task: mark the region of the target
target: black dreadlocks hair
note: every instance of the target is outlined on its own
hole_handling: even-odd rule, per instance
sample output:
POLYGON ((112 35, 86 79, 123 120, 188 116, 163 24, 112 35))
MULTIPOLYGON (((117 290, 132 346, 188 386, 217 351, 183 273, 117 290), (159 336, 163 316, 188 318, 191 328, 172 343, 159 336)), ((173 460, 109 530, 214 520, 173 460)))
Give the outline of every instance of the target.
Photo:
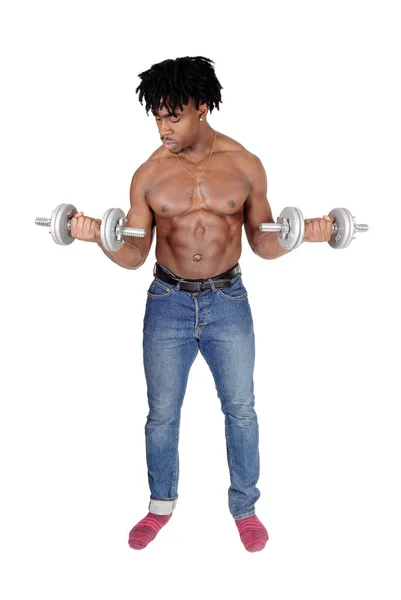
POLYGON ((169 59, 153 65, 149 70, 143 72, 138 75, 142 80, 140 84, 135 90, 139 95, 140 104, 145 97, 146 105, 146 114, 150 110, 155 114, 158 109, 164 107, 172 111, 172 115, 176 117, 175 110, 178 106, 183 111, 183 104, 188 104, 189 98, 193 98, 197 111, 201 103, 207 103, 211 114, 215 106, 219 111, 219 105, 222 101, 220 91, 222 87, 215 74, 212 60, 201 56, 195 57, 188 56, 174 59, 169 59), (167 106, 165 98, 168 98, 171 106, 167 106))

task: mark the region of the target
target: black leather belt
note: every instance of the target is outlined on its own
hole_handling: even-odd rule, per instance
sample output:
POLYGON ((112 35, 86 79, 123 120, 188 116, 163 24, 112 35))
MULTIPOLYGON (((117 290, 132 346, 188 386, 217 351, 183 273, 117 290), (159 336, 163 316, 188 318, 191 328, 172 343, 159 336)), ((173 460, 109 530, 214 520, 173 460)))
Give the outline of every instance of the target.
MULTIPOLYGON (((167 274, 160 266, 157 262, 154 267, 153 274, 165 282, 172 284, 180 283, 179 289, 187 291, 201 291, 211 289, 211 283, 206 279, 195 280, 189 279, 184 279, 167 274)), ((231 279, 235 277, 238 273, 242 273, 238 262, 236 265, 225 272, 211 278, 216 288, 227 288, 232 287, 232 283, 231 279)))

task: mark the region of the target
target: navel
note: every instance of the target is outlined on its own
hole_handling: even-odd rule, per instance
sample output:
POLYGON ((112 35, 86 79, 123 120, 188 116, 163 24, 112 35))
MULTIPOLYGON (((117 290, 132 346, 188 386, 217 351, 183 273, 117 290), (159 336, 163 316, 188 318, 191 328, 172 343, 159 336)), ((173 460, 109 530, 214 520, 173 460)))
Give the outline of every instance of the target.
POLYGON ((201 256, 200 254, 196 254, 193 256, 193 260, 195 261, 199 261, 201 260, 201 256))
POLYGON ((169 209, 170 208, 169 205, 167 205, 167 204, 162 207, 162 212, 167 212, 169 209))
POLYGON ((228 201, 228 205, 231 207, 235 207, 235 202, 233 200, 229 200, 231 201, 228 201))

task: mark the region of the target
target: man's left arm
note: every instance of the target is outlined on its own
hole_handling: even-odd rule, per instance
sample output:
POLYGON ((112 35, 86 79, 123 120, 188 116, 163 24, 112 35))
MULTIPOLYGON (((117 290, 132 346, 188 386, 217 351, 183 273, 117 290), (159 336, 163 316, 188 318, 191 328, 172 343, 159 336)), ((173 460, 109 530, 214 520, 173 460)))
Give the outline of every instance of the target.
MULTIPOLYGON (((267 179, 265 170, 260 160, 257 156, 250 154, 249 163, 247 166, 247 174, 250 186, 249 193, 244 205, 244 227, 249 244, 255 254, 265 259, 274 259, 289 253, 279 243, 278 238, 278 234, 274 232, 262 232, 258 229, 261 223, 274 223, 271 208, 267 198, 267 179)), ((321 218, 305 219, 305 229, 303 241, 314 242, 320 242, 327 241, 331 238, 333 217, 325 216, 321 218)))

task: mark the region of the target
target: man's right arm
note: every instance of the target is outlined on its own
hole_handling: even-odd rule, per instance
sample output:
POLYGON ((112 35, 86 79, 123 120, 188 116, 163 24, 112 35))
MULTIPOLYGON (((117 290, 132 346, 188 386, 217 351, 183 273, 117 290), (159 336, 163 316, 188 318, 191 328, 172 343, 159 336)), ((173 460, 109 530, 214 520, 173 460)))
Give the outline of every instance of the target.
POLYGON ((102 245, 100 237, 97 242, 104 253, 114 262, 124 268, 131 269, 136 269, 143 265, 149 253, 154 236, 155 226, 154 214, 146 200, 146 194, 149 177, 150 166, 149 163, 145 163, 137 169, 132 178, 130 189, 130 208, 128 213, 126 227, 142 228, 146 230, 146 234, 144 238, 134 237, 124 237, 125 242, 120 250, 112 252, 105 250, 102 245))

